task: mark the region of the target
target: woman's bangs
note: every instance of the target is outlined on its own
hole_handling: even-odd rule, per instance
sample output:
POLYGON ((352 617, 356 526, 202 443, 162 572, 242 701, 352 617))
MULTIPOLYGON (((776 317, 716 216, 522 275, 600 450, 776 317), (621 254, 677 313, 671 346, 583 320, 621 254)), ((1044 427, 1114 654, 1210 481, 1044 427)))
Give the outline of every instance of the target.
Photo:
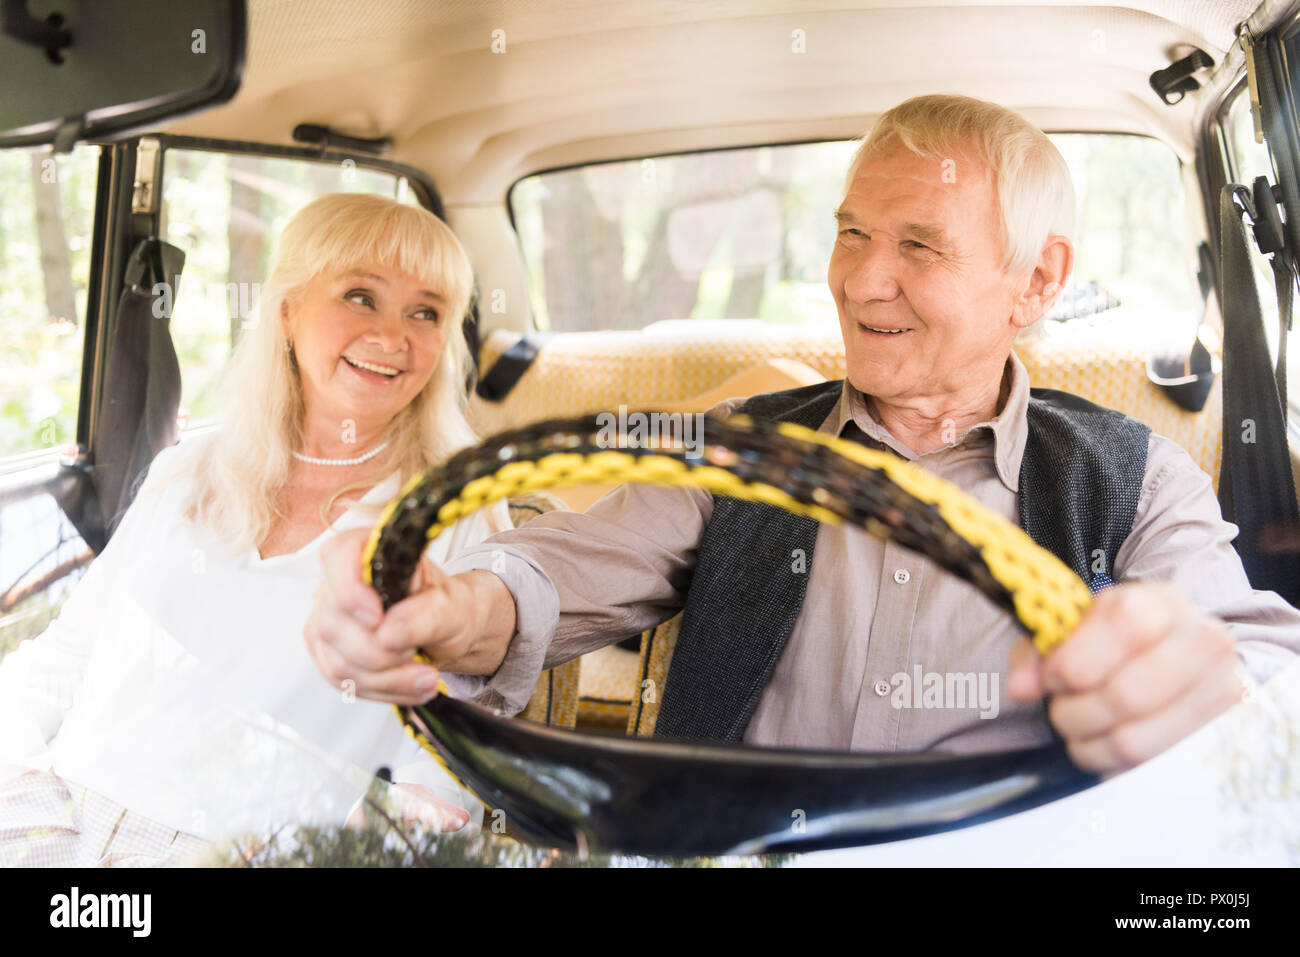
POLYGON ((384 215, 353 220, 322 242, 317 260, 321 269, 340 271, 375 266, 393 268, 427 284, 450 306, 463 308, 468 300, 472 281, 459 250, 452 246, 454 239, 448 228, 444 234, 437 227, 442 224, 426 222, 420 209, 392 208, 384 215))

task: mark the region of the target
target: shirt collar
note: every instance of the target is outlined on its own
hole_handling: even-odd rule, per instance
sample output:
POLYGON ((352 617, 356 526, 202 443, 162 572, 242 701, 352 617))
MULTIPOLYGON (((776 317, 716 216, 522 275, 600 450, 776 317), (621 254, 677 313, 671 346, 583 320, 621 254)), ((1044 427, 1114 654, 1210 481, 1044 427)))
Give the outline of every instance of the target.
MULTIPOLYGON (((1011 375, 1010 389, 1002 410, 991 419, 978 423, 959 435, 952 445, 986 443, 991 435, 995 464, 1000 480, 1009 491, 1018 492, 1020 466, 1027 439, 1027 411, 1030 389, 1027 370, 1013 350, 1007 361, 1011 375)), ((918 457, 873 419, 867 410, 865 396, 845 378, 841 395, 836 407, 823 425, 822 431, 832 431, 837 436, 842 435, 846 426, 851 422, 874 442, 887 447, 909 461, 918 461, 918 457)), ((924 455, 917 464, 924 465, 924 455)))

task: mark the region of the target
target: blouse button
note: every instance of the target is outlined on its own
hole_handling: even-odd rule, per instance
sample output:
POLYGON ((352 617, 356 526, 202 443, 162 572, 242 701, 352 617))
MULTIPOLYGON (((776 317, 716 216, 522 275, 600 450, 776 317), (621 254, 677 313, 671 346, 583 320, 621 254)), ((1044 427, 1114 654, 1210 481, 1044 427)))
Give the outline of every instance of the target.
POLYGON ((895 569, 893 576, 896 583, 900 584, 906 584, 910 579, 910 573, 904 568, 895 569))
POLYGON ((875 683, 874 688, 877 695, 883 697, 888 695, 891 689, 890 683, 884 679, 880 679, 875 683))

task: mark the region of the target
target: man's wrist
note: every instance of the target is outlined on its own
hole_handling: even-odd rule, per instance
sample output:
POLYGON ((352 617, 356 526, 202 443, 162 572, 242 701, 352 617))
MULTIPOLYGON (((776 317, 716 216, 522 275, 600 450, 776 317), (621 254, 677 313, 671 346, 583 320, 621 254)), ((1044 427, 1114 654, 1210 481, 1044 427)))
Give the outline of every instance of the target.
POLYGON ((464 587, 473 589, 472 604, 465 620, 465 629, 481 628, 485 645, 493 644, 495 660, 484 660, 470 673, 443 666, 442 676, 453 696, 496 707, 508 714, 516 714, 526 706, 542 670, 559 615, 558 598, 553 585, 535 562, 510 548, 493 544, 470 547, 448 561, 443 569, 456 580, 480 570, 491 574, 465 581, 464 587), (489 632, 496 641, 487 641, 489 632))
POLYGON ((470 589, 470 606, 473 610, 472 634, 474 638, 470 656, 474 661, 476 673, 487 675, 495 673, 504 659, 516 631, 516 609, 514 596, 501 578, 489 570, 474 570, 458 575, 470 589))

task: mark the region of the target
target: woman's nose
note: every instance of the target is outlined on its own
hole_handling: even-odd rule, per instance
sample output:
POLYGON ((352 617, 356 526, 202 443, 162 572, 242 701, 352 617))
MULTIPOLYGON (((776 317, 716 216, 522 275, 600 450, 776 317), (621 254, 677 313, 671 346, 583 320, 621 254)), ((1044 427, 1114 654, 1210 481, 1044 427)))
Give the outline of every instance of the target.
POLYGON ((375 310, 367 338, 386 352, 401 351, 405 338, 404 319, 400 312, 390 309, 375 310))

